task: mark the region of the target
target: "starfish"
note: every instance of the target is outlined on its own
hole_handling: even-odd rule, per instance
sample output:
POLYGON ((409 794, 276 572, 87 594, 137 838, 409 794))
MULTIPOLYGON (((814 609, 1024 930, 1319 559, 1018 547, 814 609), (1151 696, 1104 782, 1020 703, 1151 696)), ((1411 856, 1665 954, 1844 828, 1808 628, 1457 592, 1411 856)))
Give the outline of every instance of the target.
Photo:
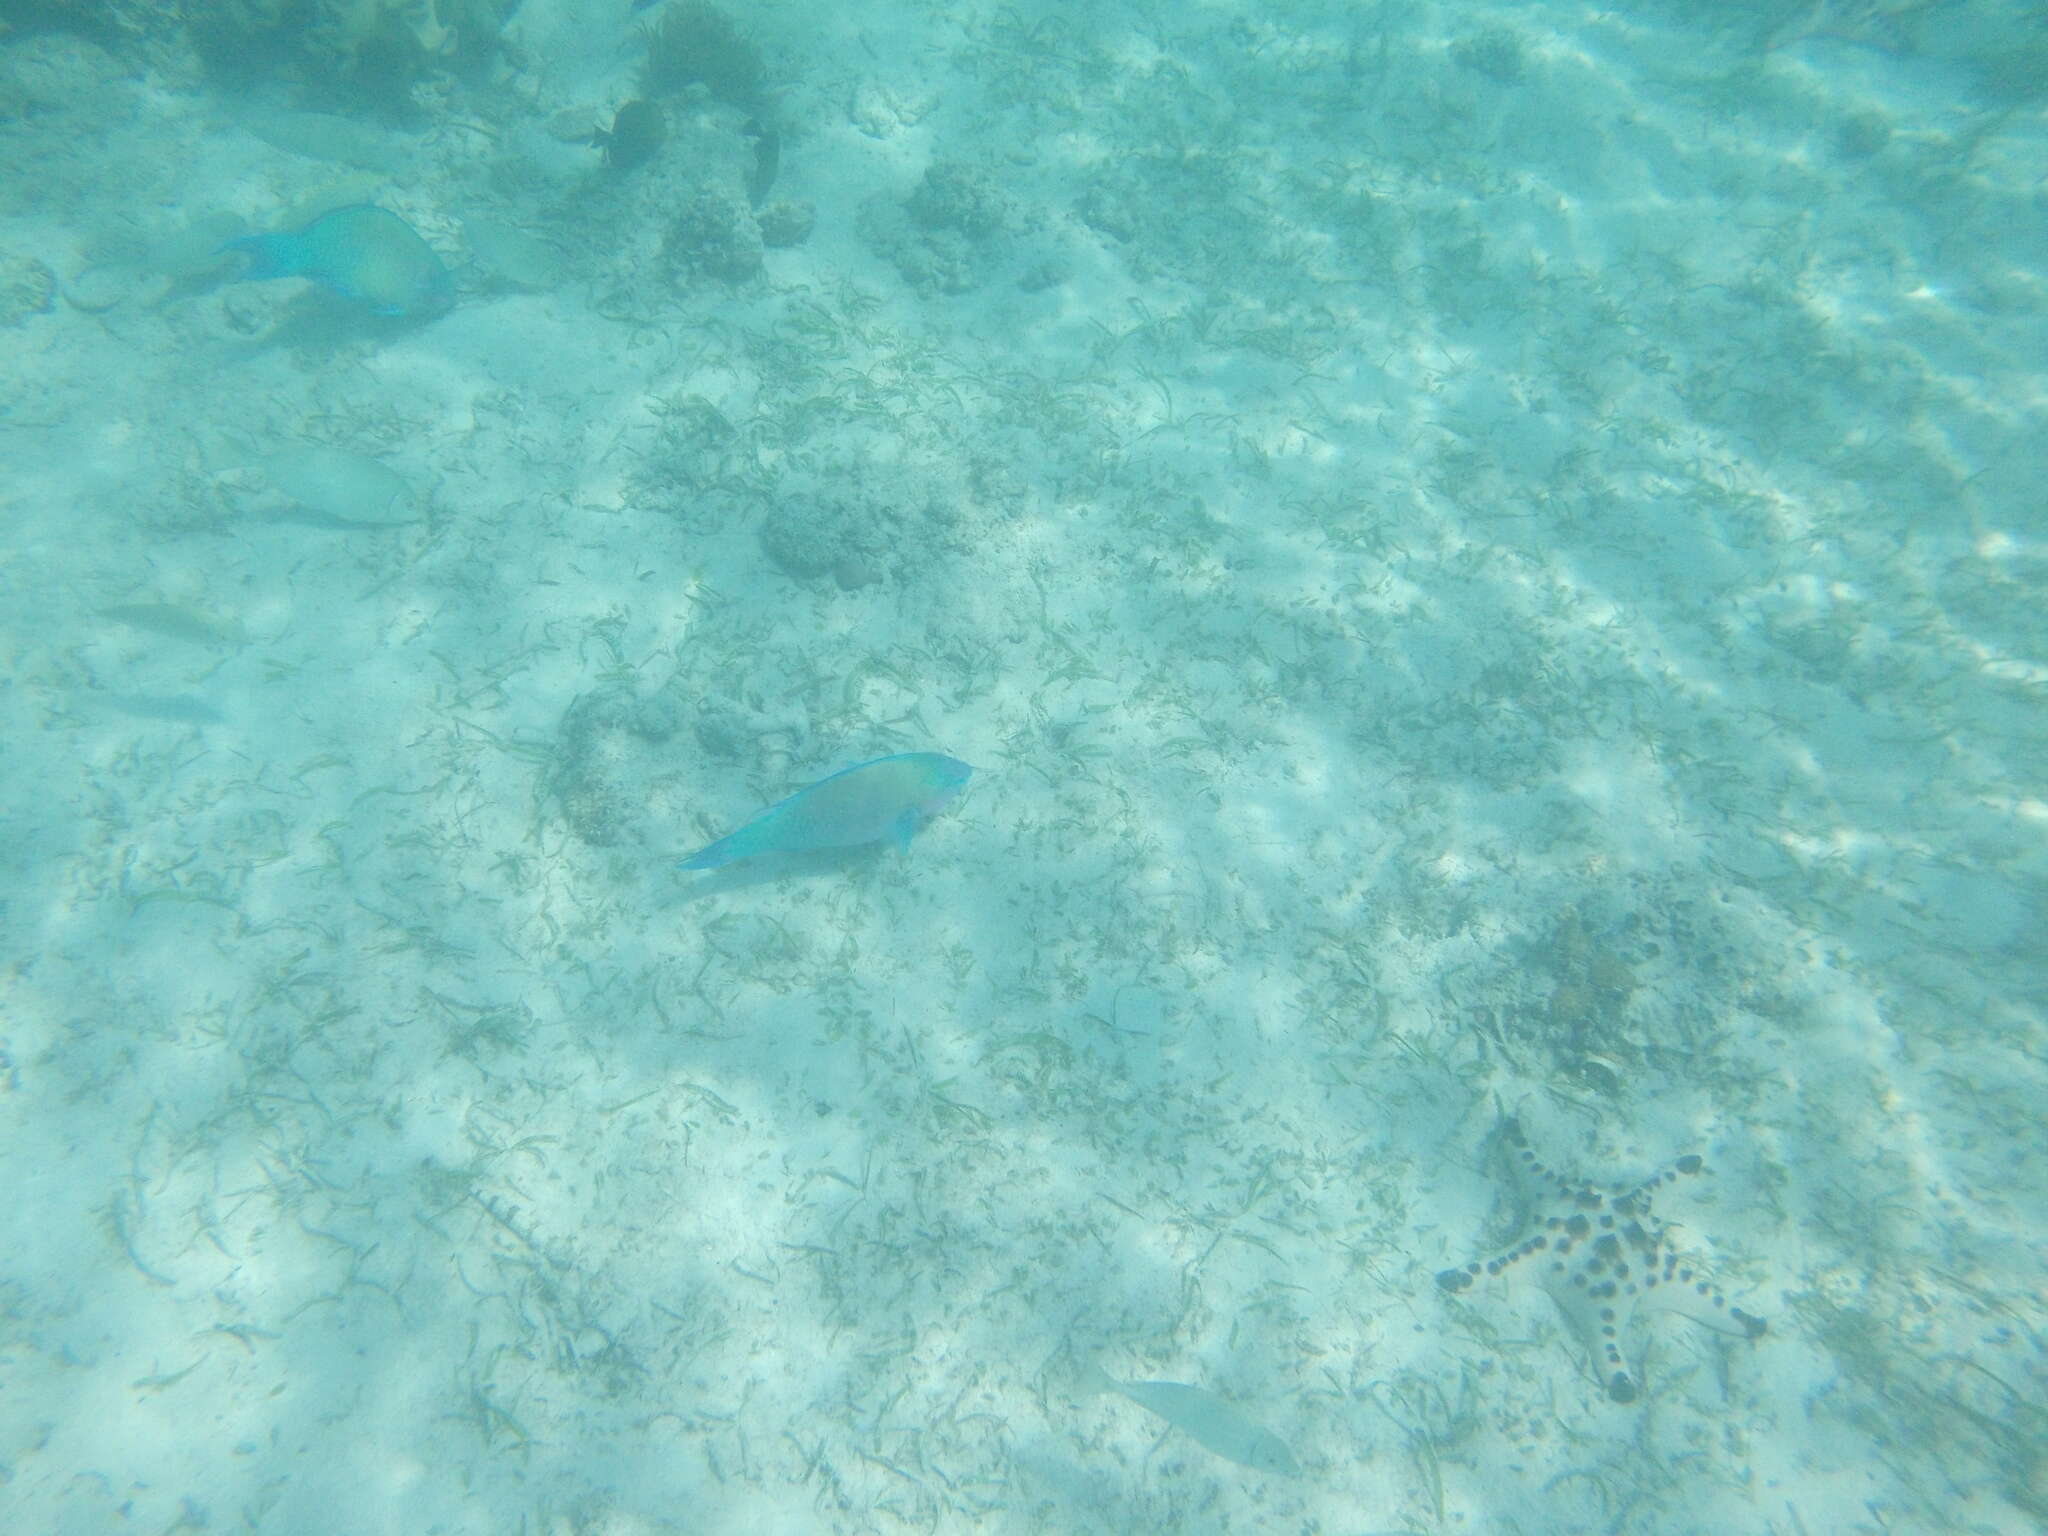
POLYGON ((1504 1124, 1501 1140, 1531 1208, 1543 1212, 1534 1232, 1496 1256, 1438 1272, 1436 1282, 1446 1294, 1464 1294, 1481 1275, 1494 1276, 1539 1255, 1543 1285, 1590 1356, 1605 1394, 1616 1403, 1632 1403, 1641 1393, 1641 1378, 1630 1357, 1641 1357, 1634 1339, 1638 1312, 1647 1309, 1673 1310, 1721 1333, 1755 1340, 1767 1331, 1766 1320, 1729 1304, 1723 1293, 1676 1253, 1669 1240, 1670 1226, 1653 1214, 1652 1199, 1661 1187, 1707 1171, 1700 1155, 1684 1155, 1642 1183, 1601 1188, 1560 1174, 1538 1160, 1517 1118, 1504 1124))

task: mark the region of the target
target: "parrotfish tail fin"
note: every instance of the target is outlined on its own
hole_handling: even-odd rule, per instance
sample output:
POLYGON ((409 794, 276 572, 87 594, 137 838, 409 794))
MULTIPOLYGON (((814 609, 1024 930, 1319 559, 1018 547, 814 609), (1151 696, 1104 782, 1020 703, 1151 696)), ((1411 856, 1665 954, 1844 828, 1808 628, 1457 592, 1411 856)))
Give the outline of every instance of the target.
POLYGON ((779 823, 772 810, 728 835, 713 842, 681 862, 678 867, 685 870, 716 869, 776 848, 779 823))
POLYGON ((684 870, 716 869, 745 856, 745 851, 735 851, 733 846, 739 833, 715 841, 679 863, 677 867, 684 870))
POLYGON ((228 240, 219 247, 218 251, 241 253, 250 259, 242 275, 244 280, 261 280, 297 275, 299 271, 297 243, 288 237, 275 234, 254 234, 228 240))

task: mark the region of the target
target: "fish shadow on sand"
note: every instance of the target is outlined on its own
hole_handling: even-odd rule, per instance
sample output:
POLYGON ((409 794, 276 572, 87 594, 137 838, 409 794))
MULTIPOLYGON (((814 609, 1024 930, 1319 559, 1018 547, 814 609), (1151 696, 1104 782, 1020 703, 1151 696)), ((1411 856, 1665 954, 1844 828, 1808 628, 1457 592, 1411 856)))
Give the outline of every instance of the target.
POLYGON ((682 872, 669 905, 679 906, 694 903, 709 897, 797 879, 827 877, 880 864, 900 851, 884 841, 851 847, 797 851, 769 850, 714 869, 682 872))
POLYGON ((382 315, 344 298, 315 290, 296 297, 279 306, 277 317, 267 329, 238 338, 249 353, 283 349, 316 357, 336 355, 355 345, 394 340, 427 327, 438 315, 382 315))
POLYGON ((252 509, 241 514, 243 522, 256 526, 287 525, 344 533, 367 532, 387 532, 424 524, 428 521, 425 517, 387 520, 350 519, 299 505, 283 507, 252 509))

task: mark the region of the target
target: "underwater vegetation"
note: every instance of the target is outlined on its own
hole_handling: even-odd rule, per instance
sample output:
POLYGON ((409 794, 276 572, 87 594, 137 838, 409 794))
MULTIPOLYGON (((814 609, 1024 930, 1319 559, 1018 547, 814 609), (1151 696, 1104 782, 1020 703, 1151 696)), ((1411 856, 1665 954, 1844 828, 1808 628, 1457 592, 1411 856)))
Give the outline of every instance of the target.
POLYGON ((1023 222, 997 177, 988 170, 960 161, 939 158, 928 165, 919 184, 899 206, 887 207, 877 199, 862 208, 862 234, 868 244, 893 265, 912 289, 924 296, 965 293, 979 286, 1003 258, 1008 239, 1023 222))
POLYGON ((280 76, 297 80, 307 93, 340 106, 353 106, 387 115, 409 115, 414 86, 440 73, 479 74, 499 52, 503 25, 519 0, 210 0, 185 6, 187 29, 197 54, 216 75, 236 81, 280 76))
POLYGON ((1521 40, 1512 32, 1501 28, 1492 28, 1453 42, 1448 52, 1453 61, 1461 67, 1482 75, 1498 85, 1514 85, 1524 79, 1526 60, 1521 40))
POLYGON ((44 263, 28 257, 8 257, 0 260, 0 327, 19 327, 31 316, 46 313, 53 309, 58 286, 54 272, 44 263))
POLYGON ((935 560, 962 547, 957 509, 946 497, 899 484, 884 495, 855 484, 814 488, 790 487, 778 496, 756 533, 763 552, 785 573, 807 583, 830 581, 844 592, 886 582, 913 582, 928 577, 935 560))
POLYGON ((650 96, 674 93, 702 82, 716 99, 752 111, 764 104, 765 66, 759 50, 724 12, 702 0, 679 0, 657 21, 640 28, 646 51, 640 81, 643 94, 650 96))
POLYGON ((701 187, 672 220, 662 247, 665 259, 678 271, 712 277, 727 282, 742 282, 758 273, 763 265, 765 243, 759 223, 741 198, 718 187, 701 187))
POLYGON ((679 709, 671 691, 639 699, 626 690, 608 686, 575 699, 562 720, 558 742, 543 777, 542 796, 556 803, 572 833, 591 847, 615 847, 632 836, 646 803, 645 770, 677 730, 679 709))
POLYGON ((162 7, 139 0, 0 0, 0 36, 46 30, 65 30, 109 47, 142 38, 160 29, 162 7))
POLYGON ((814 205, 805 200, 781 199, 759 208, 756 215, 757 226, 764 246, 775 248, 787 248, 801 244, 807 239, 815 226, 816 212, 814 205))

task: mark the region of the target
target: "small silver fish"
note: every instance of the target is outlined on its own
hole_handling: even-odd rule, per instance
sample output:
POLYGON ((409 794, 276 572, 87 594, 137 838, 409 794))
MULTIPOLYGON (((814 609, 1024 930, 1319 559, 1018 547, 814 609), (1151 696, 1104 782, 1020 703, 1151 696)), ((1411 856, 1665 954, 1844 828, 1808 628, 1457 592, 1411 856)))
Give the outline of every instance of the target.
POLYGON ((116 605, 98 610, 99 616, 166 638, 213 647, 239 648, 248 642, 247 630, 237 621, 219 618, 194 608, 164 603, 137 603, 116 605))
POLYGON ((106 693, 89 695, 92 699, 116 711, 135 718, 199 726, 224 723, 224 715, 204 701, 192 695, 162 695, 106 693))
POLYGON ((1083 1389, 1090 1392, 1115 1392, 1149 1411, 1214 1454, 1252 1470, 1270 1475, 1301 1477, 1301 1470, 1289 1447, 1277 1435, 1244 1415, 1232 1403, 1205 1389, 1180 1383, 1156 1381, 1119 1381, 1107 1375, 1097 1363, 1084 1369, 1083 1389))

